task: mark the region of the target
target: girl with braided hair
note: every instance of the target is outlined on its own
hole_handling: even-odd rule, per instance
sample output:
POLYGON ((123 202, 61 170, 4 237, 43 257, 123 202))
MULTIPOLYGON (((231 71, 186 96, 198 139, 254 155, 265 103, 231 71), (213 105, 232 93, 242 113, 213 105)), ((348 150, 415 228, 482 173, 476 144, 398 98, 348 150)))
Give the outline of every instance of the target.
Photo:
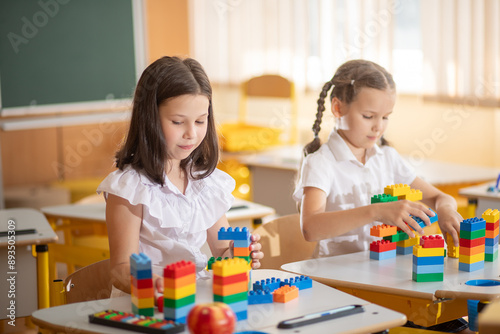
POLYGON ((300 202, 301 224, 305 239, 309 241, 319 241, 315 256, 329 256, 350 253, 369 249, 369 243, 377 239, 370 236, 370 227, 381 223, 396 226, 413 237, 414 233, 405 223, 409 224, 417 233, 422 234, 422 229, 410 215, 421 218, 426 224, 430 225, 429 216, 435 216, 428 206, 434 207, 438 215, 440 228, 444 234, 449 233, 453 238, 455 245, 458 246, 459 224, 462 218, 457 211, 457 205, 454 199, 418 177, 415 172, 386 141, 383 136, 394 108, 396 97, 396 86, 391 75, 382 67, 372 62, 364 60, 351 60, 340 66, 331 80, 324 85, 319 97, 316 119, 313 126, 314 138, 305 148, 300 177, 294 193, 294 199, 300 202), (411 188, 421 190, 423 194, 423 203, 404 200, 370 205, 371 196, 381 193, 385 186, 394 184, 408 184, 411 188), (318 136, 325 107, 325 100, 330 90, 331 111, 336 119, 336 125, 325 144, 321 144, 318 136))

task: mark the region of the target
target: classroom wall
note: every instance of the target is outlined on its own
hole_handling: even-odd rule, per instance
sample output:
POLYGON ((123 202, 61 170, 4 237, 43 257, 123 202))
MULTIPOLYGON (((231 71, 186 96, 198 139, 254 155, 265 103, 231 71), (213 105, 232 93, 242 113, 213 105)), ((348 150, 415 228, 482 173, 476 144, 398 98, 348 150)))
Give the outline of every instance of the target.
MULTIPOLYGON (((67 181, 84 179, 88 180, 103 179, 113 168, 113 157, 126 132, 127 123, 105 123, 80 126, 69 126, 57 128, 38 129, 6 132, 0 130, 0 140, 4 188, 37 185, 52 185, 58 182, 61 178, 67 181)), ((164 55, 177 55, 184 56, 189 55, 188 20, 187 12, 188 0, 145 0, 147 47, 147 54, 149 63, 164 55)))

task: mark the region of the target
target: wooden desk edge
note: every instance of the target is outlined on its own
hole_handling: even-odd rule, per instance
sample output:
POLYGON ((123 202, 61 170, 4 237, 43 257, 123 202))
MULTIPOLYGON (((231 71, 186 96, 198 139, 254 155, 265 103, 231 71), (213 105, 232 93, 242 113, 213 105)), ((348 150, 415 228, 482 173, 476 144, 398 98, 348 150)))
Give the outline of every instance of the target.
POLYGON ((500 296, 496 293, 479 293, 476 291, 473 292, 461 291, 436 290, 435 295, 437 298, 466 299, 489 301, 500 300, 500 296))
POLYGON ((43 320, 36 318, 33 314, 37 313, 36 312, 36 311, 32 314, 31 318, 33 323, 34 324, 38 326, 42 329, 51 331, 52 332, 59 333, 90 334, 94 334, 97 332, 95 331, 89 331, 69 326, 62 326, 50 323, 43 320))
MULTIPOLYGON (((58 237, 59 236, 55 235, 52 237, 44 237, 39 239, 33 240, 20 240, 16 239, 16 243, 15 244, 16 246, 35 245, 40 245, 57 242, 58 241, 58 237)), ((8 242, 0 242, 0 247, 4 247, 8 245, 8 242)))

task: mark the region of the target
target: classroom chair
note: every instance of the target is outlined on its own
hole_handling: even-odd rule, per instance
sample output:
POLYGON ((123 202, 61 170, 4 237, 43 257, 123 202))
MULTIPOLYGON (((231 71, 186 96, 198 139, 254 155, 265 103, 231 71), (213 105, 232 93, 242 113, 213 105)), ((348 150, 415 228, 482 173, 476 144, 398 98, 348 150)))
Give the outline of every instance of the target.
POLYGON ((112 283, 110 271, 110 261, 107 259, 92 264, 82 268, 69 275, 65 279, 54 282, 51 288, 51 306, 54 306, 92 300, 105 299, 110 298, 112 287, 112 283))
POLYGON ((282 264, 309 259, 310 259, 316 246, 317 242, 308 242, 303 237, 300 225, 300 214, 294 214, 292 215, 283 216, 262 225, 256 229, 253 233, 258 234, 262 237, 260 241, 264 253, 264 257, 261 261, 261 268, 266 269, 275 269, 280 270, 282 264))

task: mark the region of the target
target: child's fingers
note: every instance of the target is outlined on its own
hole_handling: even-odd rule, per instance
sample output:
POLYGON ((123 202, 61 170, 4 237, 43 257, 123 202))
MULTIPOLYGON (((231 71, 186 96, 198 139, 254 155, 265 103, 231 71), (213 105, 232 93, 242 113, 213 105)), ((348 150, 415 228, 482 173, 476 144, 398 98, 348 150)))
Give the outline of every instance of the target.
POLYGON ((258 234, 252 234, 250 239, 252 242, 256 242, 260 241, 260 235, 258 234))
MULTIPOLYGON (((421 235, 425 234, 424 233, 423 229, 420 226, 411 216, 407 218, 406 217, 405 222, 412 227, 415 231, 421 235)), ((407 234, 409 233, 405 231, 407 234)), ((411 236, 410 233, 409 236, 411 236)), ((429 223, 430 225, 430 222, 429 223)))

